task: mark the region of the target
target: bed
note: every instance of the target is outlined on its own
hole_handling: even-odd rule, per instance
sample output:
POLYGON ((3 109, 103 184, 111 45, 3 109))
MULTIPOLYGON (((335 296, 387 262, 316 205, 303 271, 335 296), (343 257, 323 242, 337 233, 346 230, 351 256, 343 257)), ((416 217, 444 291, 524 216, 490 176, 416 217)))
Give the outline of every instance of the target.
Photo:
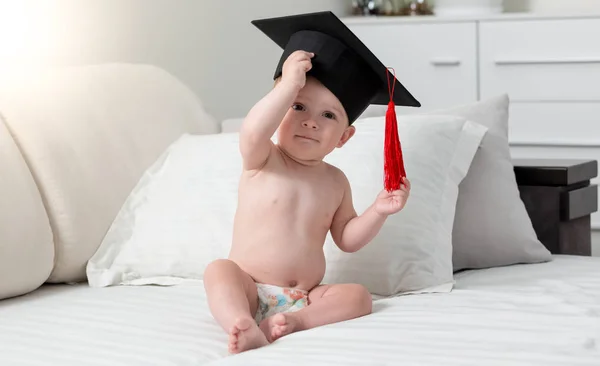
POLYGON ((100 65, 66 70, 0 93, 0 167, 2 171, 0 182, 0 278, 0 308, 0 365, 268 365, 285 363, 323 365, 600 365, 600 258, 591 256, 590 215, 597 210, 596 186, 589 182, 598 174, 596 161, 514 160, 514 171, 522 201, 537 236, 553 260, 453 271, 453 290, 376 296, 372 315, 290 335, 264 348, 233 356, 227 354, 227 337, 210 316, 201 279, 190 278, 177 283, 127 284, 99 287, 88 285, 85 266, 96 253, 128 195, 164 150, 182 134, 210 135, 220 132, 219 123, 207 113, 192 92, 167 72, 147 65, 100 65))
POLYGON ((0 305, 0 355, 3 365, 206 365, 278 365, 283 363, 331 365, 532 365, 597 365, 600 354, 597 343, 600 338, 600 282, 597 259, 559 256, 549 263, 464 272, 457 276, 457 284, 453 293, 398 297, 374 301, 374 314, 368 317, 295 334, 263 349, 228 357, 226 350, 227 338, 210 317, 202 286, 196 282, 174 287, 114 287, 107 289, 95 289, 83 284, 69 286, 51 285, 23 297, 3 301, 0 305))

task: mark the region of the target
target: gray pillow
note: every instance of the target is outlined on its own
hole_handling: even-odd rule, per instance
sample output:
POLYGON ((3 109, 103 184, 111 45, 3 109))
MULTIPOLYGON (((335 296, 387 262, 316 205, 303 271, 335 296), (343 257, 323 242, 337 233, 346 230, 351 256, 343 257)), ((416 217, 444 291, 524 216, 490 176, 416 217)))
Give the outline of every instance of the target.
POLYGON ((460 185, 453 231, 453 259, 454 271, 465 269, 478 269, 522 263, 537 263, 551 260, 551 254, 537 238, 530 219, 520 197, 513 169, 508 141, 509 99, 506 94, 488 100, 430 113, 459 116, 488 127, 488 132, 484 138, 467 175, 460 185))

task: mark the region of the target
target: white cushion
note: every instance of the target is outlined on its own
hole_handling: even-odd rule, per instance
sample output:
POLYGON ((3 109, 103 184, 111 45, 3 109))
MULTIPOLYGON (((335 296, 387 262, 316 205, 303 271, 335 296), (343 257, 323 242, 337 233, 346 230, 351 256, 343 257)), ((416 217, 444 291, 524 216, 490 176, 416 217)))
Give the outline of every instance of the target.
MULTIPOLYGON (((202 136, 184 136, 171 146, 147 172, 128 198, 97 252, 88 263, 87 272, 90 286, 103 286, 123 284, 175 284, 184 279, 200 279, 207 264, 214 259, 226 257, 231 243, 233 219, 237 200, 237 186, 241 170, 237 133, 202 136)), ((402 140, 407 172, 413 188, 408 204, 402 212, 389 218, 376 238, 365 249, 353 254, 341 253, 328 237, 325 247, 327 263, 326 282, 352 282, 364 284, 372 293, 384 296, 409 291, 448 291, 452 286, 451 236, 458 185, 465 175, 486 128, 457 117, 432 116, 424 117, 399 118, 399 132, 402 140)), ((345 171, 353 188, 355 207, 359 213, 371 204, 382 187, 382 146, 384 126, 383 117, 356 121, 357 135, 343 148, 336 151, 325 159, 345 171)))
MULTIPOLYGON (((452 230, 459 184, 466 174, 486 129, 481 126, 460 118, 440 116, 413 116, 399 119, 400 126, 399 131, 405 162, 407 176, 411 183, 411 194, 404 209, 399 213, 389 217, 379 234, 371 243, 357 253, 344 253, 337 248, 329 236, 325 246, 328 266, 324 282, 335 283, 362 283, 374 294, 388 296, 403 292, 444 291, 450 290, 453 278, 452 269, 452 230)), ((384 119, 380 117, 362 119, 356 124, 357 132, 344 148, 334 151, 327 160, 345 172, 352 186, 354 203, 358 213, 362 212, 370 205, 383 186, 383 159, 384 119)))
POLYGON ((44 283, 51 272, 54 262, 54 248, 52 234, 49 223, 39 191, 23 157, 0 116, 0 299, 25 294, 35 289, 44 283))
MULTIPOLYGON (((468 119, 489 128, 480 148, 473 161, 471 169, 460 186, 453 232, 453 263, 455 271, 466 269, 477 269, 510 265, 520 263, 536 263, 552 260, 551 254, 538 239, 520 196, 514 173, 508 140, 509 118, 509 99, 507 95, 500 95, 485 100, 448 109, 434 111, 426 114, 452 115, 468 119)), ((362 116, 383 116, 387 107, 372 105, 364 112, 362 116)))
POLYGON ((487 268, 522 263, 535 263, 551 260, 551 254, 538 239, 520 196, 511 159, 508 140, 509 112, 509 99, 507 95, 502 95, 483 101, 436 112, 432 112, 462 117, 486 126, 489 130, 482 142, 481 146, 474 159, 470 170, 460 187, 453 234, 453 256, 454 270, 487 268))
POLYGON ((47 210, 55 240, 55 266, 48 282, 65 282, 85 280, 85 264, 96 250, 119 209, 144 172, 170 144, 184 133, 209 133, 218 131, 218 125, 204 110, 195 95, 177 79, 163 70, 149 65, 107 64, 71 68, 60 70, 2 92, 0 110, 12 132, 36 180, 47 210))
POLYGON ((201 279, 205 267, 214 259, 227 257, 232 239, 233 218, 237 203, 237 188, 241 167, 238 144, 238 133, 233 134, 185 135, 172 144, 158 160, 148 169, 127 199, 97 251, 87 264, 87 276, 90 285, 95 287, 122 284, 155 284, 166 285, 179 283, 182 278, 201 279))

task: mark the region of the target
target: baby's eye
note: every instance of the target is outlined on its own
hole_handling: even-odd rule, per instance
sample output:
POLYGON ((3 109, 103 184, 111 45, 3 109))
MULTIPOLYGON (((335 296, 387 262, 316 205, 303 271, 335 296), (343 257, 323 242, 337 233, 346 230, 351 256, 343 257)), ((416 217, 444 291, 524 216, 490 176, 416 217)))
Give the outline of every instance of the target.
POLYGON ((334 115, 332 112, 324 112, 323 115, 325 118, 330 119, 336 119, 335 113, 334 115))
POLYGON ((300 104, 296 103, 292 105, 292 109, 298 111, 304 111, 304 106, 300 104))

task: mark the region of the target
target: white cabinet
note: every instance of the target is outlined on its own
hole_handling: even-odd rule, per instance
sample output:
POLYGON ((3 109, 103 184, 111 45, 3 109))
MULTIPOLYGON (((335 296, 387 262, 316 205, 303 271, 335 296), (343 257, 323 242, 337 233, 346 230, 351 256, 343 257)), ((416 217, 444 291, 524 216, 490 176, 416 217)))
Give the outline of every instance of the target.
MULTIPOLYGON (((424 17, 402 18, 368 18, 348 19, 346 23, 385 64, 396 69, 398 77, 424 106, 420 109, 404 108, 407 113, 439 109, 484 99, 506 93, 511 98, 509 132, 512 156, 516 158, 571 158, 600 160, 600 15, 561 16, 505 15, 474 19, 424 17)), ((592 215, 592 227, 600 230, 600 214, 592 215)), ((386 108, 371 107, 366 113, 370 115, 381 114, 386 108)))
MULTIPOLYGON (((510 141, 515 145, 554 145, 575 146, 579 144, 600 146, 600 44, 600 16, 591 15, 564 17, 521 15, 501 15, 482 19, 438 18, 434 17, 390 18, 350 18, 346 22, 351 29, 386 65, 395 67, 398 78, 424 106, 420 109, 407 108, 407 113, 447 108, 507 93, 511 100, 510 141)), ((379 114, 383 108, 369 110, 379 114)))
POLYGON ((600 136, 594 134, 600 120, 600 40, 600 18, 594 19, 553 19, 518 21, 482 22, 480 28, 480 77, 481 99, 502 93, 508 93, 511 99, 511 120, 510 139, 513 144, 558 145, 574 146, 581 144, 600 143, 600 136))
POLYGON ((477 99, 476 23, 434 23, 426 24, 374 23, 352 24, 350 28, 380 59, 386 66, 393 67, 397 77, 422 104, 422 109, 428 109, 453 106, 469 102, 477 99))
POLYGON ((507 91, 515 101, 554 101, 558 102, 579 101, 600 101, 600 35, 600 18, 596 19, 544 20, 480 22, 480 42, 481 96, 484 98, 507 91))

